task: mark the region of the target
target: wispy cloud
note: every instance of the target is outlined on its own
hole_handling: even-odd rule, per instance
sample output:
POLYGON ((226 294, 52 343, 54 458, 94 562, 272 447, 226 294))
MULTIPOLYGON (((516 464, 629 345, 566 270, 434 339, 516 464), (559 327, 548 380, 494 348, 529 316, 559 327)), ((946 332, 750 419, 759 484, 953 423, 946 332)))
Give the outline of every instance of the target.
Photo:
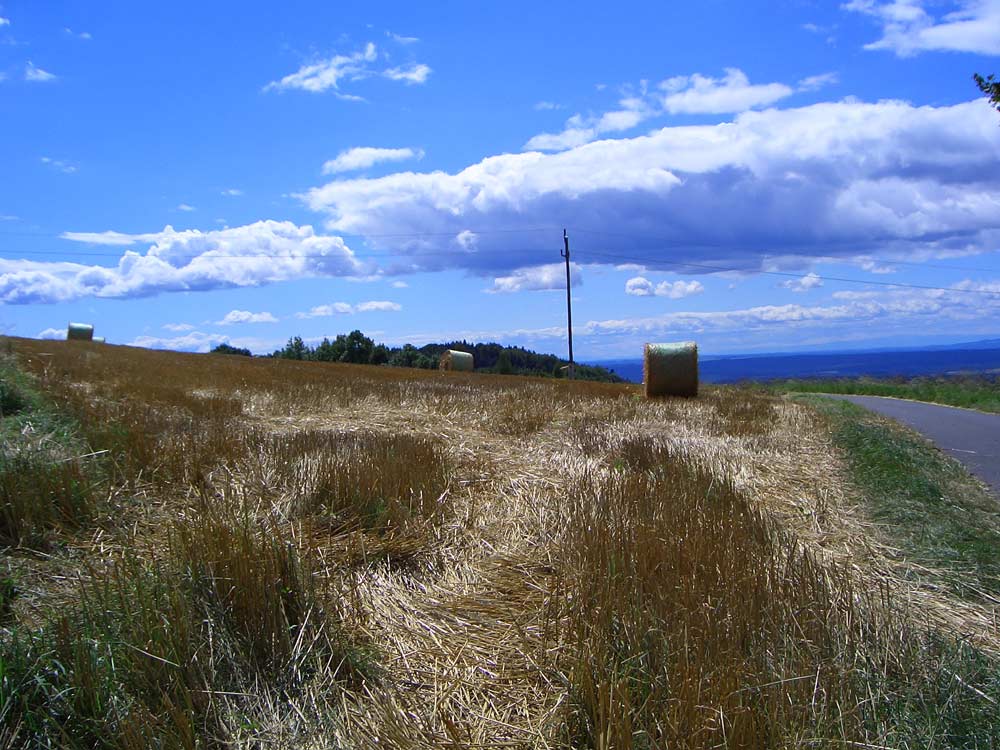
POLYGON ((541 111, 549 111, 558 110, 564 108, 560 104, 548 101, 539 101, 534 105, 534 109, 541 111))
POLYGON ((386 30, 386 36, 396 43, 403 45, 409 45, 417 43, 421 40, 417 37, 409 36, 403 36, 386 30))
POLYGON ((334 174, 368 168, 378 163, 402 161, 412 159, 421 160, 424 156, 423 149, 405 148, 395 148, 355 147, 340 152, 337 157, 324 163, 322 170, 324 174, 334 174))
POLYGON ((841 7, 875 18, 882 28, 882 38, 864 46, 870 50, 887 49, 902 57, 912 56, 924 51, 947 51, 968 52, 995 56, 1000 54, 1000 0, 964 0, 946 3, 955 9, 942 15, 932 15, 928 8, 936 10, 942 3, 930 3, 923 0, 852 0, 841 7))
POLYGON ((232 310, 224 316, 225 317, 215 323, 222 326, 245 323, 277 323, 278 319, 268 311, 256 313, 250 311, 240 310, 232 310))
POLYGON ((537 135, 528 140, 524 147, 525 150, 558 151, 573 148, 590 142, 603 134, 626 131, 634 127, 654 114, 655 110, 643 95, 623 97, 619 102, 619 108, 599 115, 587 115, 575 114, 567 120, 563 130, 558 133, 545 133, 537 135))
POLYGON ((195 207, 185 203, 180 203, 176 208, 177 210, 185 212, 192 212, 197 210, 195 207))
POLYGON ((397 312, 402 310, 402 306, 397 303, 389 301, 368 301, 357 304, 355 307, 355 312, 372 312, 376 311, 385 312, 397 312))
POLYGON ((427 65, 422 63, 418 63, 403 67, 398 67, 387 69, 383 72, 383 76, 391 80, 402 81, 408 84, 424 84, 433 70, 427 65))
POLYGON ((342 84, 358 81, 375 76, 379 76, 409 84, 424 83, 432 71, 430 67, 421 63, 414 63, 407 66, 379 70, 375 64, 378 60, 377 46, 369 41, 363 49, 347 55, 336 55, 321 61, 303 66, 299 70, 265 86, 264 91, 297 89, 314 93, 331 92, 341 98, 354 101, 363 100, 363 97, 343 91, 342 84))
POLYGON ((69 162, 44 156, 40 158, 40 162, 52 168, 65 174, 72 174, 78 172, 78 167, 69 162))
POLYGON ((530 138, 524 146, 524 150, 559 151, 584 145, 603 135, 627 131, 652 118, 669 114, 678 115, 738 113, 770 105, 799 91, 813 91, 836 81, 836 74, 830 73, 809 77, 800 82, 798 89, 782 83, 752 84, 744 72, 736 68, 727 68, 722 79, 698 74, 671 77, 661 82, 651 90, 644 80, 636 89, 629 91, 619 100, 617 108, 598 115, 583 115, 578 113, 567 119, 563 130, 557 133, 543 133, 530 138))
POLYGON ((184 332, 194 330, 195 326, 190 324, 182 323, 168 323, 161 326, 165 329, 174 332, 184 332))
POLYGON ((24 80, 31 82, 50 82, 56 80, 57 76, 41 68, 36 66, 29 60, 25 65, 24 74, 24 80))
POLYGON ((88 32, 76 32, 70 28, 67 27, 63 30, 66 35, 79 39, 84 40, 92 40, 92 35, 88 32))
POLYGON ((626 280, 625 291, 628 295, 644 297, 654 296, 665 297, 672 299, 679 299, 704 292, 704 286, 697 280, 684 281, 680 280, 673 282, 664 281, 655 285, 645 277, 640 276, 626 280))
POLYGON ((236 197, 241 196, 245 193, 240 189, 232 188, 221 190, 221 195, 228 197, 236 197))
POLYGON ((10 21, 8 18, 4 17, 0 17, 0 27, 8 26, 10 25, 10 21))
POLYGON ((839 81, 839 75, 833 71, 827 73, 806 77, 799 81, 798 86, 798 90, 804 92, 815 91, 830 85, 836 85, 839 81))
POLYGON ((337 315, 348 315, 365 312, 397 312, 402 310, 402 305, 389 301, 368 301, 354 305, 343 302, 338 302, 316 306, 305 312, 296 313, 295 317, 301 319, 309 319, 321 317, 331 317, 337 315))
POLYGON ((208 352, 216 346, 223 343, 233 343, 227 335, 222 334, 206 333, 198 331, 191 331, 182 336, 173 337, 139 336, 131 341, 130 345, 145 348, 195 352, 208 352))

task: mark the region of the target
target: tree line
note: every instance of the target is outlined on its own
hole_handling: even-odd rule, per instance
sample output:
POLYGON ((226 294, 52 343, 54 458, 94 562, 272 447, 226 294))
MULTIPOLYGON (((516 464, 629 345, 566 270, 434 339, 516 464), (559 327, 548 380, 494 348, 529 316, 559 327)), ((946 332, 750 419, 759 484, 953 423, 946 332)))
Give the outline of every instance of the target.
MULTIPOLYGON (((537 353, 521 347, 506 347, 496 343, 472 344, 464 340, 418 347, 408 344, 398 347, 390 347, 376 342, 357 329, 347 334, 340 334, 333 339, 325 338, 313 348, 299 336, 290 337, 283 347, 266 356, 275 358, 305 361, 334 362, 428 369, 437 369, 441 355, 448 350, 464 351, 474 355, 475 370, 496 373, 556 377, 565 377, 568 362, 554 355, 537 353)), ((576 376, 581 379, 609 382, 625 382, 613 372, 603 367, 576 364, 576 376)), ((223 343, 213 349, 211 353, 253 356, 249 350, 223 343)))

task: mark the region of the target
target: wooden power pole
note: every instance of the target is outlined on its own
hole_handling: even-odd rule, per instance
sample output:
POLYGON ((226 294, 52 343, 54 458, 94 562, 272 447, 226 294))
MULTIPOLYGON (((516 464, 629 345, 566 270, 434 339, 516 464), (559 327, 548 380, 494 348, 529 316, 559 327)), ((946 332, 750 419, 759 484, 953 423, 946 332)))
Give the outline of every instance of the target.
POLYGON ((569 368, 568 373, 571 380, 575 375, 575 368, 573 350, 572 327, 571 286, 570 253, 568 234, 564 228, 564 248, 561 252, 561 256, 565 259, 566 271, 567 313, 567 321, 569 357, 569 368))

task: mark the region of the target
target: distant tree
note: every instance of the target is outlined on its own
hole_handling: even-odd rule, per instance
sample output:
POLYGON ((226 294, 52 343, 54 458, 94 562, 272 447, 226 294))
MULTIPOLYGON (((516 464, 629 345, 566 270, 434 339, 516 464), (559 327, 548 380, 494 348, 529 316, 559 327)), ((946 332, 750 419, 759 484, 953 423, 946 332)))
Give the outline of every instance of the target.
POLYGON ((511 361, 511 356, 508 350, 504 349, 499 353, 496 364, 495 369, 498 374, 508 375, 513 373, 513 367, 511 361))
POLYGON ((414 367, 416 358, 420 355, 419 351, 411 344, 406 344, 400 349, 396 349, 390 354, 389 363, 391 366, 402 367, 414 367))
POLYGON ((252 355, 251 350, 244 348, 238 348, 225 343, 221 343, 212 349, 210 353, 217 354, 237 355, 251 357, 252 355))
POLYGON ((294 336, 289 339, 285 347, 272 353, 273 357, 288 359, 299 360, 310 358, 312 352, 305 344, 300 336, 294 336))
MULTIPOLYGON (((312 359, 317 361, 332 362, 339 361, 344 349, 342 341, 338 347, 337 342, 332 342, 326 336, 312 353, 312 359)), ((339 335, 338 340, 344 337, 339 335)))
POLYGON ((985 77, 974 73, 973 78, 979 88, 987 97, 992 105, 1000 112, 1000 80, 995 80, 995 76, 991 74, 985 77))
POLYGON ((390 353, 389 348, 382 344, 378 344, 373 349, 370 358, 369 363, 373 365, 381 365, 389 363, 390 353))
POLYGON ((370 362, 373 350, 375 345, 373 340, 367 337, 359 330, 354 330, 345 337, 338 336, 338 344, 343 337, 344 349, 339 361, 358 364, 366 364, 370 362))

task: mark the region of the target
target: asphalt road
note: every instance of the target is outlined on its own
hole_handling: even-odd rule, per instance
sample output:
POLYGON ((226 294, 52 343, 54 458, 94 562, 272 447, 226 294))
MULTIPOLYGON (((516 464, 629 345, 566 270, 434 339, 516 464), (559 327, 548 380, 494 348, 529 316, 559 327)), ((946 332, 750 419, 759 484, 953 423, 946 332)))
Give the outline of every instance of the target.
POLYGON ((823 394, 829 397, 847 400, 905 424, 923 434, 944 451, 966 466, 970 472, 985 482, 1000 500, 1000 414, 992 414, 971 410, 900 399, 870 396, 823 394))

